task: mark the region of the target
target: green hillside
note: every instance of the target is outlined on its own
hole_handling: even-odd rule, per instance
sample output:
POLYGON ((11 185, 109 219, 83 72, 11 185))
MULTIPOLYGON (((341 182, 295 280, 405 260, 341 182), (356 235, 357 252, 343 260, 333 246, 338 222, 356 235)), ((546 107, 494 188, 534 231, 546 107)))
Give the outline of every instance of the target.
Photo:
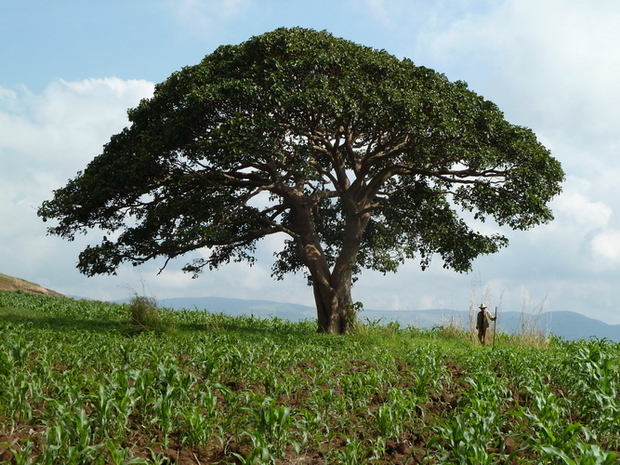
POLYGON ((535 334, 516 337, 499 334, 494 347, 479 347, 468 333, 452 327, 421 330, 412 327, 361 325, 349 336, 316 335, 314 323, 227 316, 193 311, 171 311, 150 307, 148 298, 124 305, 0 291, 0 463, 83 464, 405 464, 428 463, 480 464, 532 463, 597 464, 617 463, 620 446, 620 345, 606 340, 543 340, 535 334))

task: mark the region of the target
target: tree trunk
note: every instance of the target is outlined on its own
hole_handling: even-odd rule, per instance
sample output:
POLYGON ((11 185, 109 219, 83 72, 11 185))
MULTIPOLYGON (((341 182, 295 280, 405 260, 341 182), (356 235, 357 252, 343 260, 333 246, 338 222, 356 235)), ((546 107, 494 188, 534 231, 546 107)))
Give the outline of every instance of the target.
POLYGON ((298 252, 301 259, 307 267, 310 273, 317 310, 318 332, 332 334, 343 334, 348 332, 355 322, 357 309, 353 303, 351 294, 353 271, 361 243, 363 232, 370 218, 370 214, 358 214, 359 208, 354 202, 348 201, 347 219, 344 229, 344 238, 342 248, 332 270, 330 269, 313 222, 310 208, 302 204, 298 210, 297 224, 300 232, 298 240, 298 252))
POLYGON ((345 230, 345 238, 344 243, 332 272, 322 276, 313 276, 313 286, 318 318, 318 331, 331 334, 343 334, 349 332, 356 320, 357 309, 351 295, 353 272, 362 237, 362 233, 369 219, 363 216, 347 223, 345 230))
POLYGON ((330 288, 323 291, 319 285, 313 284, 314 296, 317 309, 318 328, 318 332, 332 334, 342 334, 346 333, 351 329, 356 317, 356 311, 351 296, 351 290, 350 286, 343 286, 339 289, 330 288))

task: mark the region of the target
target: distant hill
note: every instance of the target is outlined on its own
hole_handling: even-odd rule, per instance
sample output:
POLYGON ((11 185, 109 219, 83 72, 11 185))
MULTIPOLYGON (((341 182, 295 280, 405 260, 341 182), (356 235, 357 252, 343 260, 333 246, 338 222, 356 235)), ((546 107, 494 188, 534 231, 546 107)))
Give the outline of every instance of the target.
POLYGON ((276 317, 292 321, 297 321, 316 318, 316 309, 312 307, 295 304, 289 304, 263 300, 250 300, 214 297, 200 297, 196 298, 177 298, 163 299, 159 301, 159 306, 177 309, 189 309, 206 310, 212 313, 224 313, 231 316, 252 315, 263 318, 276 317))
POLYGON ((55 291, 43 287, 39 285, 25 280, 0 273, 0 291, 22 291, 22 292, 60 297, 65 297, 65 296, 55 291))
MULTIPOLYGON (((513 334, 521 333, 523 323, 545 333, 552 333, 567 340, 586 339, 591 337, 604 338, 620 343, 620 325, 610 325, 575 312, 559 311, 530 315, 519 312, 500 312, 498 320, 498 331, 513 334)), ((176 309, 189 309, 206 310, 212 313, 223 313, 234 316, 249 315, 266 318, 273 317, 295 321, 307 319, 312 320, 316 318, 316 311, 314 307, 263 300, 249 300, 214 297, 199 297, 197 298, 177 298, 163 299, 159 301, 160 306, 176 309)), ((473 315, 466 311, 444 310, 432 310, 385 311, 379 310, 363 310, 360 314, 361 320, 386 324, 392 321, 397 321, 403 326, 411 326, 425 328, 452 323, 468 328, 473 315)))

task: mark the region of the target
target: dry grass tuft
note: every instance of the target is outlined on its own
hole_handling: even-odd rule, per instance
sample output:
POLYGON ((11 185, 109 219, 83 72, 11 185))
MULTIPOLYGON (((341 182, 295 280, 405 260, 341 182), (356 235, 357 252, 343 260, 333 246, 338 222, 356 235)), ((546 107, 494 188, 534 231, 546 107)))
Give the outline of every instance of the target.
POLYGON ((138 332, 151 331, 161 333, 169 333, 173 331, 174 327, 171 314, 162 314, 155 298, 134 294, 131 299, 128 305, 128 311, 130 320, 129 327, 132 332, 138 332))

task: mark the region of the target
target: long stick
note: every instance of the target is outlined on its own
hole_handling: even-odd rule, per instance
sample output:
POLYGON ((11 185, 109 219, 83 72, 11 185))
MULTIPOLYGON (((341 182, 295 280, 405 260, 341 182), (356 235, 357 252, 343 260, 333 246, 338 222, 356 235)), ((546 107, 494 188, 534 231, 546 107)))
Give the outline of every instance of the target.
POLYGON ((496 334, 497 318, 497 306, 495 306, 495 313, 494 317, 495 317, 494 323, 493 338, 493 348, 495 345, 496 334))

